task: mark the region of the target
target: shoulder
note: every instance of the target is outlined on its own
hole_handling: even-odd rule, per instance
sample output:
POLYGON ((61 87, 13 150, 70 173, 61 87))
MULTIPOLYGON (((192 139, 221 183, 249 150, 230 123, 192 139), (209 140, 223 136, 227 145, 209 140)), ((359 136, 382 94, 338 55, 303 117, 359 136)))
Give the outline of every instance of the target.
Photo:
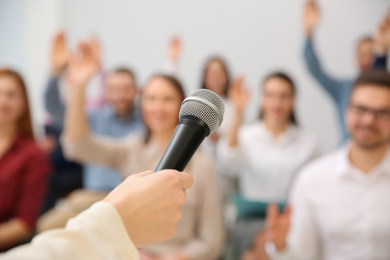
POLYGON ((40 166, 49 168, 50 166, 48 156, 39 148, 34 139, 26 137, 21 136, 17 139, 16 143, 16 147, 19 154, 20 158, 23 158, 23 160, 26 165, 35 164, 40 165, 40 166))
POLYGON ((35 140, 34 139, 22 136, 19 136, 17 139, 16 144, 18 151, 33 157, 46 157, 45 153, 39 148, 35 140))
POLYGON ((341 155, 340 157, 341 149, 331 153, 314 160, 306 165, 301 171, 298 177, 297 182, 303 185, 312 185, 316 183, 320 184, 327 180, 331 179, 336 175, 334 174, 337 169, 337 165, 339 165, 341 155))

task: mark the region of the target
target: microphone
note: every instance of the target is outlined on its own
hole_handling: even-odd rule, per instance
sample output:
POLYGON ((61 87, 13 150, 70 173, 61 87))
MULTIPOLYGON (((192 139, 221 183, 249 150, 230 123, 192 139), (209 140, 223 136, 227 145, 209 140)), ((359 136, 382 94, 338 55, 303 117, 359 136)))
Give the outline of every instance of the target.
POLYGON ((214 133, 222 123, 225 107, 222 98, 212 91, 205 89, 199 89, 194 92, 182 102, 181 108, 179 114, 179 123, 162 157, 155 170, 156 172, 166 169, 174 169, 179 171, 183 171, 197 149, 205 138, 209 135, 214 133))

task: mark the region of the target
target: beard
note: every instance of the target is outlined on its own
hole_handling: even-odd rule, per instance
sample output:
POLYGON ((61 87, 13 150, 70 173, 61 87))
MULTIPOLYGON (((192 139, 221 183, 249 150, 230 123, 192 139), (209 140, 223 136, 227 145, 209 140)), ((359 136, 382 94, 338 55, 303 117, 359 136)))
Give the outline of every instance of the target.
POLYGON ((351 136, 354 142, 361 148, 365 150, 373 150, 378 149, 378 148, 388 144, 390 139, 382 139, 380 135, 380 131, 377 129, 372 127, 366 126, 357 126, 353 132, 352 130, 351 136), (367 131, 372 133, 370 134, 376 135, 376 138, 370 138, 373 140, 363 140, 363 138, 360 138, 359 134, 357 132, 360 131, 367 131))

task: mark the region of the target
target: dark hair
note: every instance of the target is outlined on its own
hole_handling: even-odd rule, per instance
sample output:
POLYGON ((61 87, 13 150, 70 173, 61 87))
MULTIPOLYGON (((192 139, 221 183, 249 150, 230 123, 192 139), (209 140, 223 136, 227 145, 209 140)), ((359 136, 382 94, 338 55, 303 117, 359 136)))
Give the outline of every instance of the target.
POLYGON ((226 81, 224 93, 223 92, 224 97, 227 97, 230 84, 230 75, 228 67, 224 59, 218 56, 212 56, 206 61, 203 72, 201 87, 203 89, 208 89, 208 88, 205 83, 205 80, 209 65, 212 62, 218 62, 221 64, 226 76, 226 81))
POLYGON ((26 86, 23 79, 19 73, 11 69, 5 68, 4 69, 0 69, 0 77, 9 77, 13 79, 17 84, 22 92, 24 100, 25 106, 25 110, 21 117, 18 121, 17 123, 18 133, 23 135, 26 137, 30 138, 34 138, 34 135, 32 123, 32 119, 29 104, 28 96, 26 86))
MULTIPOLYGON (((173 86, 179 95, 180 97, 180 102, 183 102, 185 98, 185 93, 182 85, 180 81, 175 77, 170 75, 164 74, 156 74, 149 78, 148 82, 149 82, 154 79, 159 78, 160 78, 168 82, 169 82, 170 85, 173 86)), ((148 126, 146 126, 147 133, 146 134, 145 139, 145 143, 148 143, 150 139, 151 133, 151 132, 148 126)))
MULTIPOLYGON (((136 78, 135 73, 130 69, 126 67, 122 66, 120 67, 118 67, 111 71, 111 74, 123 73, 126 74, 132 78, 135 83, 136 83, 136 78)), ((138 84, 134 84, 136 85, 138 84)))
MULTIPOLYGON (((280 79, 286 81, 290 86, 294 97, 296 94, 296 87, 293 80, 292 79, 289 75, 283 72, 279 71, 278 71, 267 75, 263 81, 262 84, 263 87, 267 81, 273 78, 275 78, 280 79)), ((290 115, 289 120, 290 123, 296 125, 298 125, 298 122, 295 113, 295 109, 293 108, 290 115)), ((260 113, 260 118, 262 119, 264 118, 264 114, 262 110, 260 113)))
POLYGON ((353 88, 355 89, 360 86, 369 84, 388 88, 390 91, 390 73, 388 72, 384 69, 372 69, 372 70, 365 72, 361 73, 356 79, 354 83, 354 87, 353 88))

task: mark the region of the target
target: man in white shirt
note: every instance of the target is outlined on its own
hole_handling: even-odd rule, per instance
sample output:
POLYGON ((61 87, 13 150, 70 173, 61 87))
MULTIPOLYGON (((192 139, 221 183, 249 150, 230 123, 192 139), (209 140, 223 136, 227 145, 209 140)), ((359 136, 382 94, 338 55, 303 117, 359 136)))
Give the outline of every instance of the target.
POLYGON ((390 74, 384 71, 372 71, 361 75, 355 82, 345 114, 345 121, 352 139, 345 147, 314 162, 303 170, 294 186, 290 201, 291 207, 282 213, 278 213, 278 208, 274 206, 269 208, 267 223, 269 235, 269 241, 265 247, 271 259, 280 259, 313 260, 317 259, 348 260, 384 260, 390 259, 390 152, 389 148, 390 132, 390 74))
POLYGON ((139 259, 139 253, 135 246, 143 246, 158 243, 173 236, 176 230, 176 226, 182 215, 180 208, 186 197, 186 190, 192 186, 193 180, 192 175, 171 170, 165 170, 160 172, 153 173, 150 171, 132 175, 116 188, 101 202, 96 203, 88 209, 69 221, 65 229, 56 229, 44 232, 34 238, 30 244, 18 247, 0 255, 0 260, 50 260, 75 259, 111 260, 115 259, 122 260, 132 260, 139 259))

